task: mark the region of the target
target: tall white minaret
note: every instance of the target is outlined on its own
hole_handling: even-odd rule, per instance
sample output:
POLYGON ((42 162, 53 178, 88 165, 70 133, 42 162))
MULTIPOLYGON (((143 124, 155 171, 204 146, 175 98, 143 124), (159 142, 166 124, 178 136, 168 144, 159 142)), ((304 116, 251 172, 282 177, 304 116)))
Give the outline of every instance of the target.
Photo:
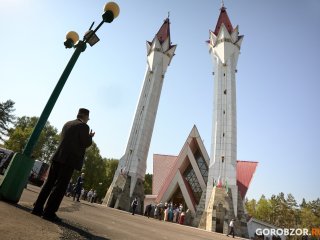
POLYGON ((124 210, 129 210, 130 206, 130 202, 133 197, 138 197, 142 202, 144 198, 144 190, 143 185, 146 169, 146 163, 157 111, 162 87, 165 74, 168 66, 173 58, 176 46, 171 44, 170 31, 170 22, 168 17, 162 25, 152 42, 147 41, 147 67, 144 80, 133 123, 124 156, 121 158, 112 183, 107 192, 104 202, 109 206, 117 208, 119 207, 124 210))
POLYGON ((210 32, 210 39, 208 42, 210 55, 211 55, 214 67, 214 99, 213 110, 212 133, 212 138, 211 155, 209 167, 209 173, 206 198, 206 208, 214 186, 227 186, 231 190, 234 215, 237 216, 237 210, 238 192, 236 171, 237 153, 237 127, 236 104, 236 80, 235 76, 237 71, 237 63, 243 36, 239 36, 238 27, 233 28, 226 11, 223 2, 218 20, 215 30, 210 32))

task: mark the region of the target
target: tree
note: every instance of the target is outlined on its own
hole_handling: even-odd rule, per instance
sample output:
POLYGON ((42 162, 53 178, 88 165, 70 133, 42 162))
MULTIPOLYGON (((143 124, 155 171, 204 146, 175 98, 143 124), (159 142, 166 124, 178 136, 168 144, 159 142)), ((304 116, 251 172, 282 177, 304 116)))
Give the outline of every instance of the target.
MULTIPOLYGON (((318 217, 314 215, 314 214, 310 208, 309 207, 305 207, 301 209, 301 213, 300 217, 301 221, 301 228, 306 228, 318 227, 320 225, 320 221, 318 217)), ((311 230, 310 228, 309 230, 311 230)))
POLYGON ((302 207, 301 208, 301 212, 300 219, 301 227, 309 227, 309 229, 310 231, 312 227, 316 227, 320 226, 320 200, 318 197, 316 200, 310 201, 306 203, 305 201, 305 205, 302 207))
POLYGON ((310 210, 311 209, 315 216, 318 216, 316 217, 320 218, 320 200, 318 197, 317 200, 316 200, 309 202, 308 207, 309 205, 310 210))
POLYGON ((270 201, 270 205, 272 210, 270 218, 270 222, 268 223, 270 223, 277 226, 278 222, 278 217, 280 213, 280 203, 278 197, 276 195, 272 195, 269 201, 270 201))
MULTIPOLYGON (((301 203, 299 207, 293 195, 289 193, 285 199, 285 195, 282 192, 277 195, 272 195, 270 199, 266 199, 263 194, 260 199, 256 205, 254 199, 250 200, 246 199, 245 205, 247 211, 249 215, 263 221, 274 225, 281 228, 309 228, 309 232, 311 229, 311 227, 316 227, 320 225, 320 199, 308 202, 303 198, 301 203)), ((290 240, 294 238, 294 236, 289 236, 290 240)))
POLYGON ((115 172, 118 166, 119 160, 115 159, 108 159, 104 158, 103 160, 105 168, 104 169, 104 173, 102 181, 99 182, 99 187, 97 188, 98 198, 102 200, 105 196, 107 191, 111 184, 112 183, 115 172))
POLYGON ((263 221, 270 222, 272 211, 271 207, 269 202, 263 194, 260 199, 257 203, 256 210, 256 217, 261 220, 263 221))
POLYGON ((144 193, 147 194, 152 194, 152 174, 148 174, 148 172, 145 176, 144 187, 144 193))
MULTIPOLYGON (((86 150, 84 165, 82 171, 85 175, 84 185, 84 189, 88 191, 92 189, 97 191, 97 199, 102 199, 105 195, 108 188, 111 184, 113 179, 114 174, 117 168, 119 160, 113 159, 106 159, 101 157, 99 148, 94 141, 91 146, 86 150)), ((72 178, 72 182, 75 182, 80 173, 75 171, 72 178)))
POLYGON ((95 142, 93 142, 91 146, 86 150, 85 158, 82 172, 86 173, 85 174, 84 188, 87 190, 93 189, 96 190, 99 185, 100 182, 103 181, 105 170, 105 165, 103 160, 100 154, 100 151, 95 142))
POLYGON ((106 190, 108 189, 112 182, 114 177, 114 175, 118 166, 119 162, 119 160, 115 159, 104 159, 106 168, 105 177, 106 175, 106 190))
POLYGON ((287 196, 286 203, 287 201, 287 209, 288 207, 287 213, 286 220, 287 227, 291 227, 293 226, 297 227, 299 220, 299 212, 298 205, 294 197, 290 192, 287 196))
POLYGON ((300 208, 306 207, 307 205, 305 198, 303 198, 302 201, 301 205, 300 203, 300 208))
MULTIPOLYGON (((9 139, 4 142, 4 146, 9 149, 16 152, 22 152, 38 120, 38 117, 28 117, 25 116, 18 118, 13 128, 9 128, 8 135, 9 139)), ((34 158, 48 163, 52 154, 53 154, 57 147, 59 141, 59 137, 57 129, 52 126, 47 121, 34 148, 32 153, 32 157, 34 158)))
POLYGON ((0 141, 3 142, 5 141, 5 137, 8 136, 9 126, 9 125, 14 123, 15 117, 15 116, 11 113, 15 111, 14 106, 15 103, 11 100, 7 100, 6 102, 0 103, 0 141))
POLYGON ((256 215, 256 210, 257 204, 255 199, 250 200, 250 202, 246 197, 245 202, 245 206, 249 216, 256 218, 257 218, 256 215))

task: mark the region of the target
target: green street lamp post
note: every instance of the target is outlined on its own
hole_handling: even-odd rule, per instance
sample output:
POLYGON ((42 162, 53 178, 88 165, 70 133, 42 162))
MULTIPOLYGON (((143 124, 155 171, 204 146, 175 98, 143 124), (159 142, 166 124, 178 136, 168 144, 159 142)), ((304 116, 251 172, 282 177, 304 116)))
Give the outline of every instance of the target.
POLYGON ((86 43, 92 46, 99 41, 99 39, 96 34, 97 30, 101 27, 104 22, 111 23, 119 14, 120 10, 117 4, 113 2, 110 2, 105 5, 103 14, 102 15, 102 20, 98 26, 93 30, 92 29, 94 22, 90 27, 88 32, 84 35, 83 40, 79 41, 79 37, 77 33, 72 31, 67 34, 64 44, 66 48, 76 48, 63 72, 50 97, 24 149, 22 153, 16 153, 12 159, 5 174, 0 186, 0 198, 3 200, 15 203, 19 201, 23 190, 28 180, 29 175, 35 161, 30 157, 34 148, 54 106, 76 62, 80 55, 86 48, 86 43))

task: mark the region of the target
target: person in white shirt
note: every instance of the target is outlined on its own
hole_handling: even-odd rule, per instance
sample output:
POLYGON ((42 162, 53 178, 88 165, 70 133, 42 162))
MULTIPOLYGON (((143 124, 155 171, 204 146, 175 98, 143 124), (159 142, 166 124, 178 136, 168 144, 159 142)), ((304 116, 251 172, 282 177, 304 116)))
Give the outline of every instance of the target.
POLYGON ((138 202, 137 197, 135 197, 131 205, 132 209, 132 215, 136 214, 135 213, 136 208, 138 204, 138 202))
POLYGON ((232 234, 232 235, 234 239, 234 221, 236 220, 232 219, 231 220, 229 224, 230 230, 230 232, 226 235, 228 236, 232 234))

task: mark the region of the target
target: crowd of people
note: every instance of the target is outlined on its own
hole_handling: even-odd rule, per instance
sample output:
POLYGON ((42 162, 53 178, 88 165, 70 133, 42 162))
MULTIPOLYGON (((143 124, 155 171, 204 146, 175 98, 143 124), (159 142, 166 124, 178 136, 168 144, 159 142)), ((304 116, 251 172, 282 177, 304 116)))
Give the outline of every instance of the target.
MULTIPOLYGON (((169 203, 165 202, 164 205, 161 201, 160 203, 154 205, 151 203, 145 207, 145 209, 144 216, 149 217, 147 218, 154 217, 153 218, 165 221, 191 226, 192 216, 191 212, 188 208, 184 213, 183 209, 183 205, 181 204, 177 204, 169 203)), ((227 236, 231 235, 235 238, 235 234, 234 225, 235 219, 231 219, 229 226, 230 230, 227 236)))
POLYGON ((88 190, 90 191, 84 189, 83 186, 84 174, 81 174, 78 178, 76 183, 74 185, 71 181, 69 184, 65 195, 73 198, 73 201, 77 201, 80 202, 80 199, 85 200, 89 202, 93 203, 97 202, 97 191, 93 189, 88 190))
POLYGON ((165 203, 160 202, 159 204, 150 204, 146 206, 145 210, 144 215, 148 217, 153 217, 153 218, 165 221, 177 223, 186 225, 190 225, 191 223, 191 213, 189 209, 188 208, 185 212, 183 209, 183 205, 181 204, 177 204, 169 203, 165 202, 165 203))

